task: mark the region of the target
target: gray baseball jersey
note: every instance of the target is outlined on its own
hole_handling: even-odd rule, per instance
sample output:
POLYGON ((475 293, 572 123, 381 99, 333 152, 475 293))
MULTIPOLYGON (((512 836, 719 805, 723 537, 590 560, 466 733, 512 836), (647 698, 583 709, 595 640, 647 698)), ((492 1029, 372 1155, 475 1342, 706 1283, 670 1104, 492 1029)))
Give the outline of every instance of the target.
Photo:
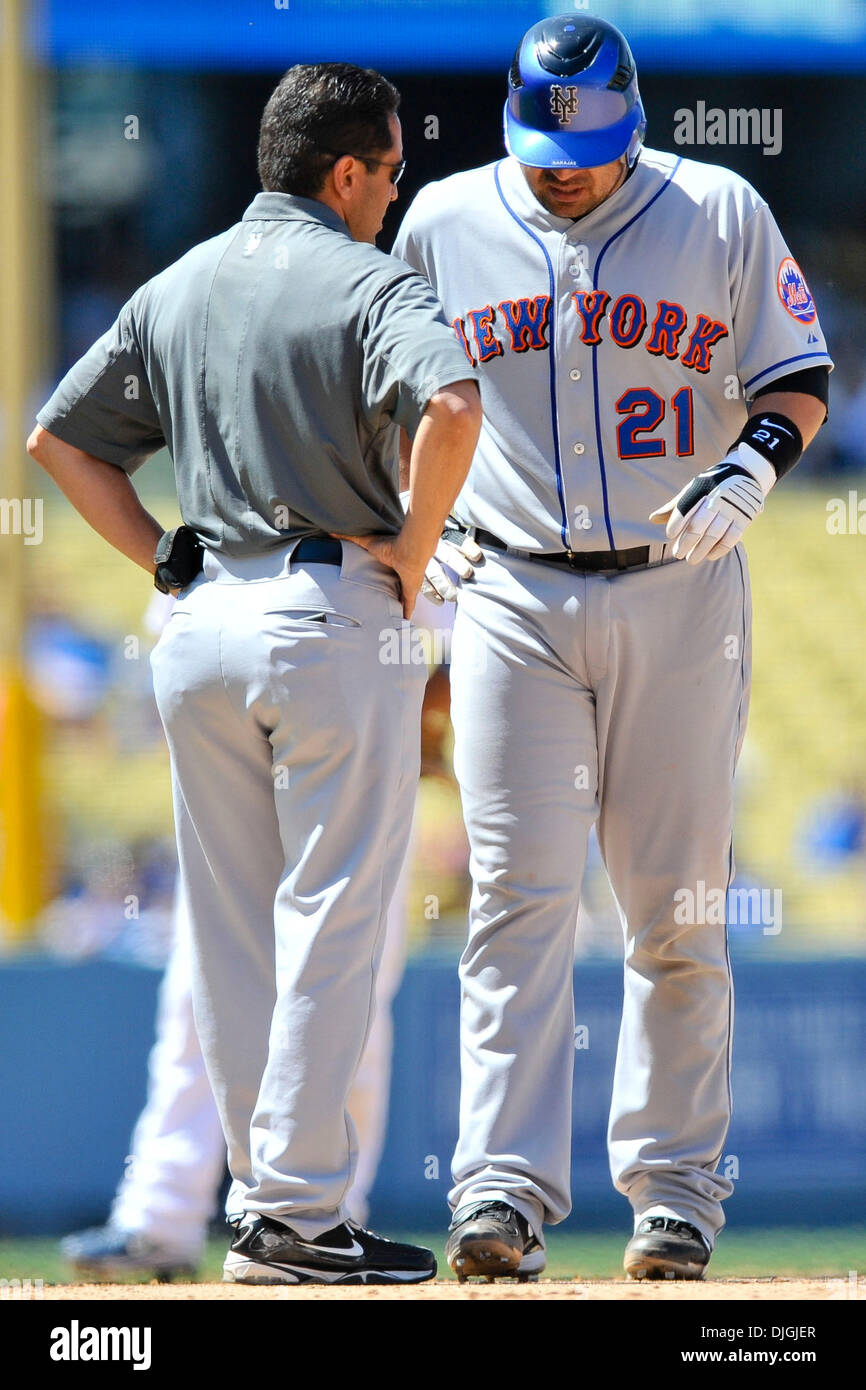
POLYGON ((403 515, 398 496, 397 424, 413 433, 434 389, 474 375, 424 279, 371 246, 354 241, 338 215, 318 201, 271 192, 258 194, 239 224, 194 249, 135 292, 112 327, 69 372, 38 416, 41 425, 67 442, 132 473, 165 443, 174 460, 181 515, 210 549, 238 555, 285 545, 287 541, 317 531, 358 534, 399 530, 403 515))
POLYGON ((746 421, 746 401, 756 389, 809 365, 830 364, 811 295, 762 198, 731 171, 645 150, 629 178, 595 210, 573 222, 551 214, 535 199, 514 157, 425 187, 410 208, 396 243, 397 253, 429 276, 467 357, 480 371, 485 423, 472 469, 455 511, 524 555, 485 545, 485 562, 459 591, 451 666, 455 761, 472 854, 473 887, 468 943, 462 959, 462 1099, 450 1203, 461 1218, 482 1202, 504 1201, 521 1212, 536 1233, 569 1213, 574 1010, 572 979, 574 929, 589 830, 593 822, 622 917, 625 942, 624 1005, 608 1133, 611 1173, 635 1215, 689 1221, 712 1248, 733 1183, 717 1170, 729 1123, 732 997, 724 920, 681 911, 679 902, 724 901, 732 876, 733 776, 745 728, 750 682, 750 601, 746 557, 739 544, 717 562, 689 565, 676 559, 648 515, 725 454, 746 421), (629 571, 582 574, 525 552, 605 551, 648 545, 647 562, 629 571))
POLYGON ((704 467, 723 458, 747 419, 745 402, 754 390, 803 367, 831 363, 809 290, 765 202, 747 182, 729 170, 644 149, 630 178, 594 211, 574 222, 551 214, 536 200, 513 157, 430 184, 419 193, 404 219, 393 251, 429 277, 470 363, 479 367, 485 420, 473 466, 455 511, 461 520, 500 535, 510 545, 531 550, 626 548, 658 540, 658 530, 647 518, 704 467))

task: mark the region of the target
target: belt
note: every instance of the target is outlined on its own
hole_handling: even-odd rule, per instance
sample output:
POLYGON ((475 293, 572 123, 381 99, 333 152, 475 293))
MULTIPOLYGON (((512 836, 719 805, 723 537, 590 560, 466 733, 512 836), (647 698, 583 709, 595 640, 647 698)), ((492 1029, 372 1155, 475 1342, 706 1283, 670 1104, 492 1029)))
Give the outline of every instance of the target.
POLYGON ((330 537, 308 537, 301 540, 294 549, 291 556, 291 562, 305 561, 309 563, 315 563, 335 565, 342 565, 342 545, 340 541, 330 537))
POLYGON ((499 538, 486 530, 475 529, 474 538, 481 545, 519 555, 523 558, 542 563, 562 565, 579 572, 621 571, 647 565, 649 561, 650 547, 646 545, 620 550, 612 550, 581 552, 564 551, 551 553, 520 551, 508 546, 499 538))

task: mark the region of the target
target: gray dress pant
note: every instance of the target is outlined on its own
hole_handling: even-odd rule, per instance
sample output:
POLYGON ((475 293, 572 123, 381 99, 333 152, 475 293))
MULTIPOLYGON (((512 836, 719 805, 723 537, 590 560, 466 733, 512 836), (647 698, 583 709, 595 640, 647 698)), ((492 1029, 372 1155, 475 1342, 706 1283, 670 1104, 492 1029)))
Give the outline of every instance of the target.
POLYGON ((291 561, 293 546, 241 560, 207 553, 204 572, 181 594, 152 658, 155 694, 169 743, 180 867, 193 930, 193 1012, 226 1139, 233 1182, 227 1205, 229 1218, 251 1211, 280 1219, 309 1240, 345 1219, 344 1200, 352 1182, 358 1146, 345 1103, 369 1030, 387 909, 406 852, 419 771, 420 711, 426 672, 422 665, 388 659, 405 627, 394 574, 359 547, 345 542, 342 566, 291 561))

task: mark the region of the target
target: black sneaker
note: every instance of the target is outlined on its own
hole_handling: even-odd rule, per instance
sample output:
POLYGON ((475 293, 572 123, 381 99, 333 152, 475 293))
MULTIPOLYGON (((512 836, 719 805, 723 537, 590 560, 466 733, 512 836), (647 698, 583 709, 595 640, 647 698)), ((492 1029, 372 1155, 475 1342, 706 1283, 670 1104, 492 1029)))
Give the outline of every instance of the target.
POLYGON ((508 1204, 496 1201, 480 1205, 460 1219, 452 1222, 444 1254, 460 1283, 473 1276, 486 1277, 489 1282, 501 1277, 514 1277, 523 1282, 544 1270, 546 1259, 543 1245, 536 1237, 524 1217, 508 1204))
POLYGON ((624 1260, 625 1273, 632 1279, 666 1279, 697 1280, 703 1278, 711 1252, 700 1232, 688 1222, 664 1217, 651 1217, 640 1222, 634 1235, 627 1245, 624 1260))
POLYGON ((392 1242, 348 1221, 308 1241, 289 1227, 267 1217, 250 1215, 238 1226, 224 1265, 223 1281, 256 1284, 298 1284, 315 1283, 338 1284, 413 1283, 432 1279, 438 1271, 435 1258, 429 1249, 392 1242))
POLYGON ((120 1275, 145 1274, 164 1283, 176 1278, 189 1279, 193 1277, 198 1258, 194 1255, 170 1248, 140 1233, 131 1232, 109 1223, 103 1226, 91 1228, 66 1237, 61 1242, 61 1252, 79 1273, 92 1277, 110 1280, 120 1275))

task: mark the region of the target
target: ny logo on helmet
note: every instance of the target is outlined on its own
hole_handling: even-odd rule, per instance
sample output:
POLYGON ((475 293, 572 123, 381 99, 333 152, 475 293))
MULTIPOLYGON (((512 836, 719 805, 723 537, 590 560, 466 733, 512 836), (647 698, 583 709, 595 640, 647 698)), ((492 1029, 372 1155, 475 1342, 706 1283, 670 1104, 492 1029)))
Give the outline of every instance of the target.
POLYGON ((577 112, 579 103, 577 86, 571 85, 564 88, 558 84, 552 84, 550 94, 550 106, 551 112, 561 126, 565 126, 573 115, 577 112))

